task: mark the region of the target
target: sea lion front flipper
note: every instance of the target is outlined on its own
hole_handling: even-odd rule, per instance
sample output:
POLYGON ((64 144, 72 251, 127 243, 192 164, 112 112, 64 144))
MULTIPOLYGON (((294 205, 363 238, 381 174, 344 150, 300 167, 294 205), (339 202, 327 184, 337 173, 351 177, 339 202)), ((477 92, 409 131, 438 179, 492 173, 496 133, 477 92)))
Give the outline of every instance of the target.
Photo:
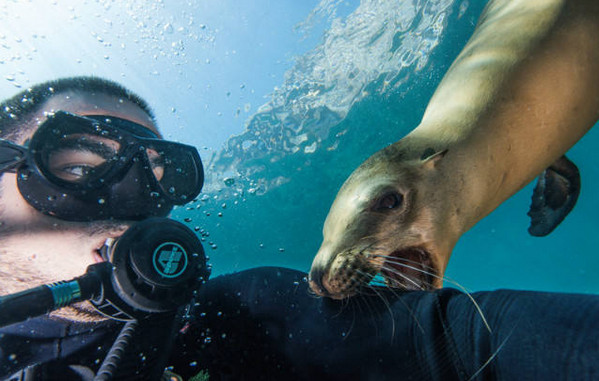
POLYGON ((531 205, 528 214, 531 219, 531 224, 527 232, 534 236, 545 236, 552 232, 563 220, 573 208, 577 201, 580 190, 580 175, 577 166, 565 156, 562 156, 542 173, 539 177, 533 193, 531 205))

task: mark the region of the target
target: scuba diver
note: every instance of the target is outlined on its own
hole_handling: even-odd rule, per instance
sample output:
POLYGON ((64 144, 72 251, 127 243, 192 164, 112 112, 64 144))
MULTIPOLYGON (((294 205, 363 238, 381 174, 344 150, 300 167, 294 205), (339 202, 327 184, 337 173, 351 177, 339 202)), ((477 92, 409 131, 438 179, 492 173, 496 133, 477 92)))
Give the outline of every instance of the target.
MULTIPOLYGON (((175 205, 185 204, 199 194, 203 183, 203 168, 198 152, 194 147, 162 140, 150 108, 143 99, 116 83, 93 77, 74 77, 38 84, 1 103, 0 128, 0 163, 2 175, 0 181, 0 295, 15 294, 34 287, 75 277, 84 273, 89 265, 106 261, 101 253, 136 221, 166 216, 175 205)), ((4 327, 0 332, 0 379, 90 379, 97 371, 125 321, 131 316, 121 313, 121 320, 110 319, 106 315, 117 318, 123 306, 116 306, 117 311, 98 313, 98 307, 86 301, 55 310, 48 315, 4 327)), ((157 358, 167 353, 172 317, 162 314, 160 319, 140 319, 133 342, 121 360, 118 372, 110 372, 112 378, 131 379, 149 379, 155 373, 162 374, 157 358)), ((16 320, 10 316, 32 308, 43 300, 34 299, 35 303, 23 303, 13 312, 1 317, 8 322, 16 320)), ((64 301, 64 288, 58 288, 59 305, 64 301)), ((170 267, 176 260, 159 258, 170 267)), ((8 305, 7 298, 0 305, 8 305)))
MULTIPOLYGON (((116 83, 93 77, 74 77, 36 85, 3 102, 0 112, 0 163, 0 321, 9 323, 0 328, 0 380, 166 380, 195 379, 226 380, 384 380, 388 379, 441 380, 496 379, 593 379, 599 375, 599 296, 517 291, 480 292, 470 295, 449 288, 431 292, 407 292, 369 287, 356 297, 341 302, 311 295, 304 272, 276 267, 262 267, 210 279, 202 260, 194 262, 201 271, 185 281, 182 294, 165 292, 167 302, 179 298, 177 308, 145 307, 134 296, 139 277, 131 285, 112 274, 137 275, 144 270, 129 247, 125 250, 131 262, 120 261, 116 255, 127 241, 133 248, 166 234, 167 216, 174 205, 182 205, 199 195, 203 181, 202 164, 195 148, 183 144, 162 140, 148 105, 141 98, 116 83), (92 267, 111 273, 110 281, 102 289, 114 303, 102 304, 96 293, 64 308, 64 279, 95 277, 92 267), (33 289, 51 290, 57 308, 49 313, 8 314, 1 308, 33 289), (114 292, 122 296, 121 303, 111 299, 114 292), (138 310, 151 311, 137 316, 138 310)), ((164 265, 161 278, 150 283, 158 288, 179 270, 182 260, 175 248, 157 260, 164 265)), ((21 308, 34 310, 41 303, 22 302, 21 308)), ((83 283, 77 295, 87 293, 83 283)))

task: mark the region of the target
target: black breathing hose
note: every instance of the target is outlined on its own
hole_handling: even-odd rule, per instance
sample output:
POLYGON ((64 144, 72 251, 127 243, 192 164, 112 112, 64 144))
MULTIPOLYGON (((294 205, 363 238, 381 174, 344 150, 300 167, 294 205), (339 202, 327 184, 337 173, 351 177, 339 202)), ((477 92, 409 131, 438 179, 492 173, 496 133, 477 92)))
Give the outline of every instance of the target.
POLYGON ((134 331, 137 326, 137 320, 132 320, 127 322, 120 332, 118 336, 104 360, 93 381, 107 381, 112 380, 117 369, 128 345, 134 334, 134 331))

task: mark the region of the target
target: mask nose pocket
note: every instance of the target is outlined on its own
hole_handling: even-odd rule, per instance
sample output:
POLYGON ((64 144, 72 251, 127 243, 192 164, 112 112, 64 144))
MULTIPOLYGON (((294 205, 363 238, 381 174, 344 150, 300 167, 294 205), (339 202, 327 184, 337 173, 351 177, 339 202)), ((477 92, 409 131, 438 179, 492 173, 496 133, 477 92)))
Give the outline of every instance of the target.
POLYGON ((140 154, 133 159, 133 163, 123 175, 120 180, 111 187, 110 200, 106 200, 112 205, 119 205, 119 208, 129 211, 129 218, 135 219, 144 218, 149 214, 152 216, 166 216, 174 206, 156 191, 156 180, 152 175, 152 171, 147 161, 142 159, 140 154))

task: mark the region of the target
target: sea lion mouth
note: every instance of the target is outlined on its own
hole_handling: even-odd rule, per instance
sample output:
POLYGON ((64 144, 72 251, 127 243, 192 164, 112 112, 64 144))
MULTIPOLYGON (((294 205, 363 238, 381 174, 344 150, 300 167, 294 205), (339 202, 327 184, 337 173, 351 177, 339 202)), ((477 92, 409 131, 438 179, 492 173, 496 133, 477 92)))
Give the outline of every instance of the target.
POLYGON ((387 256, 385 261, 382 266, 380 271, 386 282, 388 287, 399 288, 409 290, 430 290, 435 289, 435 279, 437 278, 436 271, 432 263, 432 257, 430 253, 424 249, 416 247, 411 247, 396 251, 387 256))

